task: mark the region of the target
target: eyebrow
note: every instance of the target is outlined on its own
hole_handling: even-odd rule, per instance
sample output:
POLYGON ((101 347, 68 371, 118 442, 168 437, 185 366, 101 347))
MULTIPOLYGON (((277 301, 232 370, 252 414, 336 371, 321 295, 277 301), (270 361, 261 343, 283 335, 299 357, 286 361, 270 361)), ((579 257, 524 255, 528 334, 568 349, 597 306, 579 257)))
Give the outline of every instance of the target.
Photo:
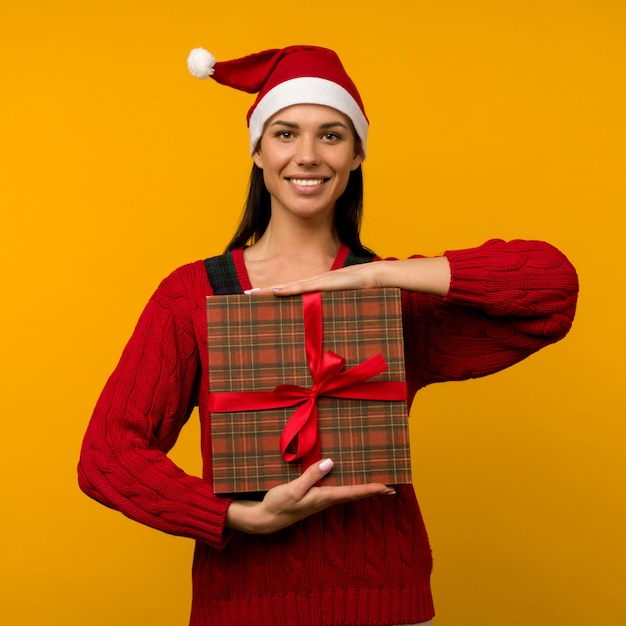
MULTIPOLYGON (((340 121, 335 121, 322 124, 318 127, 321 129, 327 129, 335 127, 341 127, 347 129, 349 128, 346 125, 340 121)), ((299 128, 299 124, 282 120, 276 120, 270 125, 272 126, 279 125, 295 129, 299 128)))

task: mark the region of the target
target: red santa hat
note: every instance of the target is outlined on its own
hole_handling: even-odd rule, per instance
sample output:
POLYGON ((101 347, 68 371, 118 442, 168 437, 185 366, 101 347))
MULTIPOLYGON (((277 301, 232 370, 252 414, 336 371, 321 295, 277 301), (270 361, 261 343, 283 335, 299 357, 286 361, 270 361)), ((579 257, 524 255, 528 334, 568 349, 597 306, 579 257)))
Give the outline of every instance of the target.
POLYGON ((256 100, 248 112, 247 119, 250 135, 250 152, 253 153, 262 134, 264 125, 270 117, 283 108, 297 104, 321 104, 337 109, 351 120, 360 139, 364 154, 368 128, 368 121, 358 90, 346 72, 337 54, 329 49, 312 46, 293 46, 285 48, 268 50, 234 60, 217 62, 212 54, 199 47, 190 52, 187 63, 191 74, 202 79, 210 77, 222 84, 250 93, 258 93, 256 100))

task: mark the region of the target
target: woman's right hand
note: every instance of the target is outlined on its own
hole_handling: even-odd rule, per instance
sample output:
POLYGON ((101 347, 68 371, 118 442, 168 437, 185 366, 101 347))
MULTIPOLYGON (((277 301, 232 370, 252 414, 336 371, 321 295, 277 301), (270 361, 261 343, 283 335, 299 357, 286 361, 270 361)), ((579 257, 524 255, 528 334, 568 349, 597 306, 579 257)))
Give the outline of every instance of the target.
POLYGON ((335 504, 355 501, 377 495, 393 495, 396 491, 380 483, 351 486, 316 486, 316 483, 329 473, 333 466, 332 459, 326 459, 312 465, 303 472, 301 476, 287 483, 275 487, 269 490, 262 501, 234 500, 228 508, 226 526, 251 534, 267 534, 277 531, 311 515, 319 512, 335 504))

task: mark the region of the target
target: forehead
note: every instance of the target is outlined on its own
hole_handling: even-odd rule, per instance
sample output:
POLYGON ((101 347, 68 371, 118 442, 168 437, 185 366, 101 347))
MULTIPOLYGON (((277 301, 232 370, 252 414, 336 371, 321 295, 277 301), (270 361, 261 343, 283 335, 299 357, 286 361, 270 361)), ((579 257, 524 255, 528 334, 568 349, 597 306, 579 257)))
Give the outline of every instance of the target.
POLYGON ((312 104, 296 104, 280 110, 267 120, 265 127, 267 127, 278 122, 283 121, 299 125, 310 124, 314 125, 341 124, 352 130, 353 125, 350 119, 344 114, 336 109, 324 105, 312 104))

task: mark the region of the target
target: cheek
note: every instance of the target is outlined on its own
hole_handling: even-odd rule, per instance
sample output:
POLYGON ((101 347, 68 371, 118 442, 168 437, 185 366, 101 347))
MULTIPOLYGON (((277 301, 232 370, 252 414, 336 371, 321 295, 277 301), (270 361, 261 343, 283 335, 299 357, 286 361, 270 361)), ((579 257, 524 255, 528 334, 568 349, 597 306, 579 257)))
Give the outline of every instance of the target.
POLYGON ((265 163, 265 168, 262 169, 263 179, 266 189, 271 195, 278 193, 280 188, 279 184, 281 179, 279 172, 268 163, 266 158, 265 163))
POLYGON ((254 153, 253 158, 257 166, 262 169, 275 173, 281 171, 290 161, 290 155, 288 151, 283 149, 283 150, 273 147, 270 149, 254 153))
POLYGON ((360 162, 352 154, 344 156, 344 157, 341 161, 337 163, 337 171, 340 171, 347 176, 351 173, 350 172, 357 168, 360 162))

